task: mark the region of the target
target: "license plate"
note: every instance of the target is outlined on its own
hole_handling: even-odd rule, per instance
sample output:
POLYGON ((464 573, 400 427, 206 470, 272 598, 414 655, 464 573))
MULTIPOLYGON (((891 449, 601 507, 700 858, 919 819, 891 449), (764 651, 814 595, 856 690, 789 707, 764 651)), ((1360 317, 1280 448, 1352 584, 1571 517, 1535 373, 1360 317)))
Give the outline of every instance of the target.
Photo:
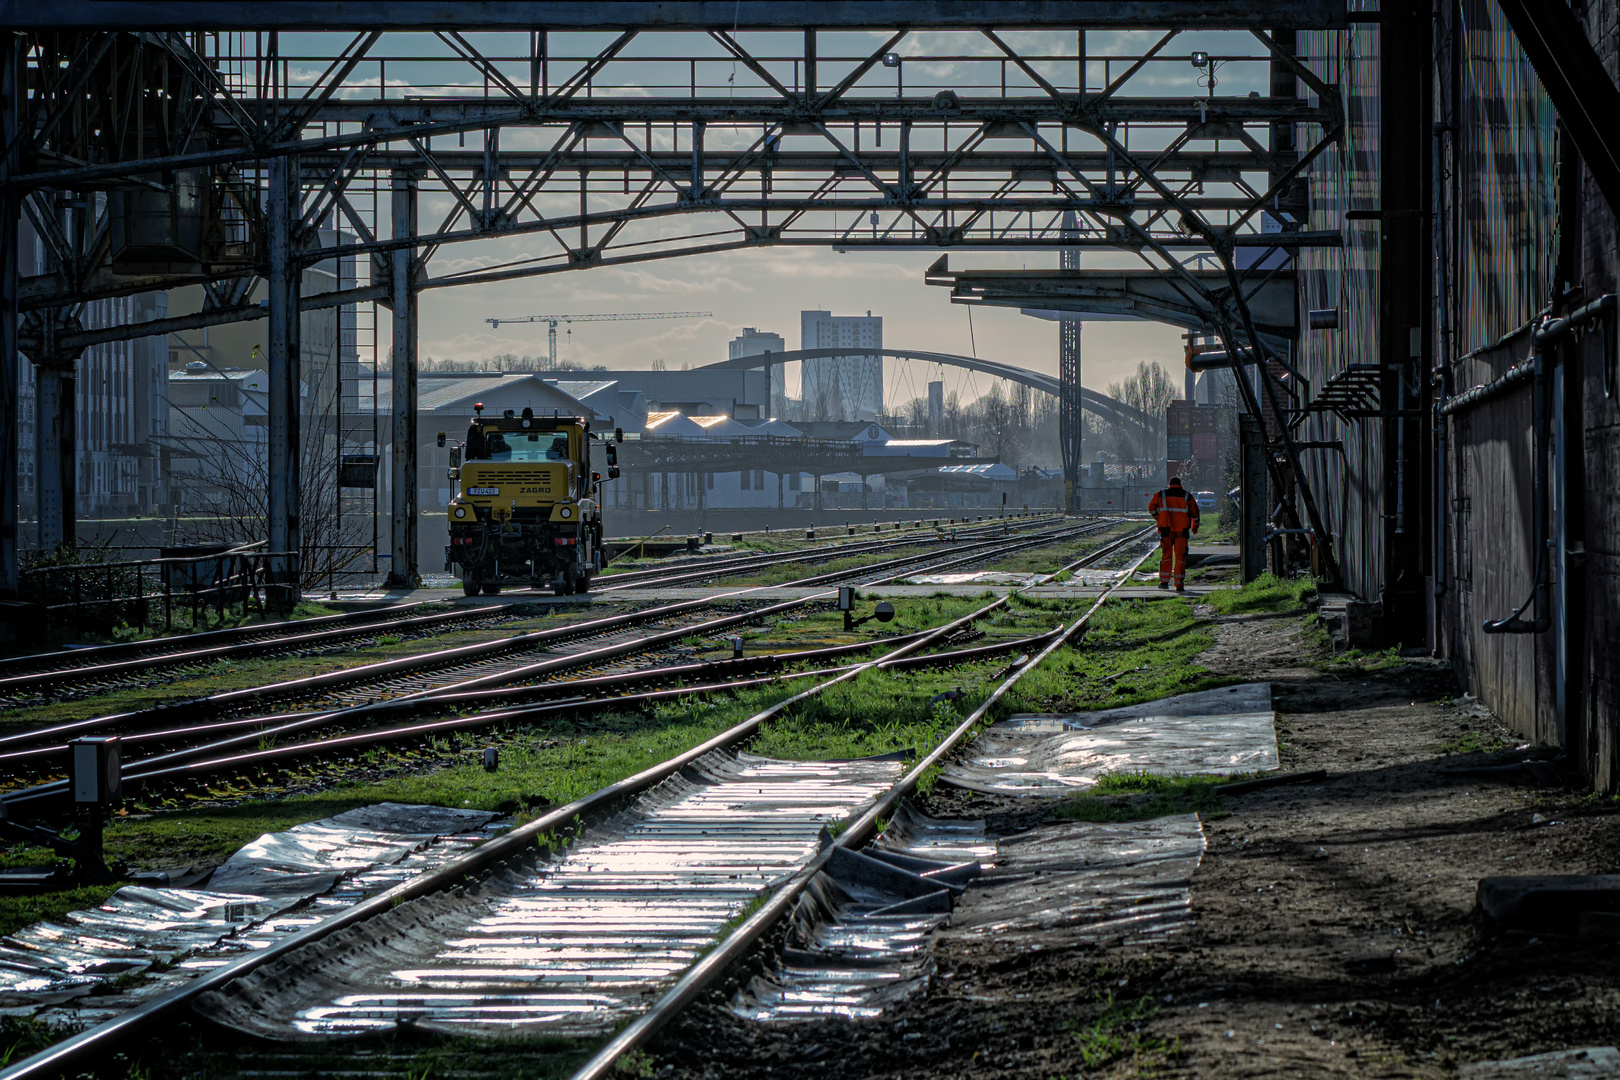
POLYGON ((465 492, 470 496, 495 496, 499 495, 499 487, 468 487, 465 492))

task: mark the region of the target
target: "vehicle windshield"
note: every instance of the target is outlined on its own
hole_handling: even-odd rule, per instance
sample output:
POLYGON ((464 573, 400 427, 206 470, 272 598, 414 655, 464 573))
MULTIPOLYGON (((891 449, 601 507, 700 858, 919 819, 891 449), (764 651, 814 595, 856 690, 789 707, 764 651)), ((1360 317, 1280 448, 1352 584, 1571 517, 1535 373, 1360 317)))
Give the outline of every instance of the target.
POLYGON ((485 437, 485 453, 482 460, 505 462, 535 462, 568 460, 568 433, 564 431, 513 432, 487 431, 485 437))

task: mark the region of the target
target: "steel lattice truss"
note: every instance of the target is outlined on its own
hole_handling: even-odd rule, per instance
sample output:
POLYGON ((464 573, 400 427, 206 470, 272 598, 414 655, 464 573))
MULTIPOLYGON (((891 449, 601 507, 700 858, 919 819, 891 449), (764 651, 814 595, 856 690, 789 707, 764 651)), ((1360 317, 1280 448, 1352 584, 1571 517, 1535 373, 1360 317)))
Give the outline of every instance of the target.
POLYGON ((1084 32, 1008 35, 989 29, 952 35, 953 52, 925 49, 927 34, 899 31, 878 35, 795 33, 413 33, 304 34, 40 33, 21 36, 26 100, 4 177, 50 249, 52 272, 21 282, 24 347, 72 349, 114 337, 263 316, 247 299, 268 258, 263 192, 270 159, 292 157, 300 184, 292 247, 299 262, 353 258, 355 288, 302 299, 304 308, 388 299, 389 253, 411 250, 417 290, 755 247, 809 245, 847 249, 1122 249, 1173 275, 1198 254, 1339 243, 1339 233, 1311 231, 1303 171, 1338 135, 1339 97, 1259 31, 1252 52, 1212 62, 1289 65, 1316 99, 1241 95, 1155 96, 1140 91, 1152 72, 1189 64, 1170 30, 1134 56, 1086 56, 1084 32), (194 264, 119 265, 109 207, 125 193, 174 187, 176 180, 208 205, 212 224, 194 264), (207 283, 206 311, 149 327, 83 330, 71 316, 78 302, 197 282, 207 283), (396 176, 412 177, 421 195, 420 235, 385 236, 387 189, 396 176), (1324 133, 1314 145, 1273 151, 1272 130, 1312 123, 1324 133), (1285 232, 1261 232, 1264 210, 1285 232))
MULTIPOLYGON (((1099 53, 1053 16, 1024 18, 1017 33, 964 22, 964 14, 1079 9, 1087 4, 918 4, 950 31, 880 30, 858 19, 837 30, 782 30, 779 20, 724 29, 707 5, 541 5, 583 29, 487 33, 445 25, 394 30, 386 4, 329 8, 358 30, 187 32, 127 29, 21 30, 0 62, 0 190, 8 223, 24 212, 44 247, 46 272, 19 281, 0 274, 0 354, 19 349, 54 381, 89 344, 268 317, 270 546, 293 560, 298 547, 298 310, 356 304, 393 309, 394 576, 414 577, 416 298, 425 290, 766 246, 818 246, 838 249, 1101 250, 1132 254, 1209 320, 1232 356, 1272 357, 1247 303, 1251 275, 1306 246, 1340 244, 1338 231, 1312 231, 1304 170, 1339 137, 1340 96, 1293 57, 1289 35, 1255 30, 1231 56, 1178 51, 1179 31, 1111 38, 1099 53), (86 328, 85 301, 201 284, 202 309, 133 325, 86 328), (680 29, 606 29, 599 19, 632 9, 657 17, 691 9, 680 29), (1261 67, 1248 93, 1216 93, 1218 70, 1235 64, 1261 67), (303 296, 300 266, 335 269, 336 290, 303 296), (1223 276, 1194 270, 1213 259, 1223 276)), ((1233 5, 1159 0, 1174 25, 1246 25, 1233 5)), ((96 8, 125 27, 144 11, 176 22, 172 4, 119 3, 96 8)), ((1318 534, 1326 535, 1310 491, 1273 461, 1279 491, 1295 482, 1318 534)), ((1261 0, 1247 25, 1298 25, 1264 20, 1291 0, 1261 0)), ((1327 0, 1296 0, 1314 18, 1344 20, 1327 0)), ((10 526, 0 524, 0 576, 11 581, 10 526)), ((491 22, 508 5, 444 4, 491 22)), ((231 18, 305 10, 305 6, 246 5, 231 18)), ((1257 390, 1238 378, 1250 412, 1262 412, 1257 390)), ((1280 448, 1298 478, 1297 452, 1285 430, 1280 448)), ((86 12, 69 3, 62 25, 83 26, 86 12)), ((1260 380, 1273 409, 1280 407, 1274 378, 1260 380)), ((1105 24, 1130 26, 1127 2, 1105 24)), ((750 15, 788 9, 750 1, 750 15)), ((292 561, 276 574, 296 582, 292 561)))

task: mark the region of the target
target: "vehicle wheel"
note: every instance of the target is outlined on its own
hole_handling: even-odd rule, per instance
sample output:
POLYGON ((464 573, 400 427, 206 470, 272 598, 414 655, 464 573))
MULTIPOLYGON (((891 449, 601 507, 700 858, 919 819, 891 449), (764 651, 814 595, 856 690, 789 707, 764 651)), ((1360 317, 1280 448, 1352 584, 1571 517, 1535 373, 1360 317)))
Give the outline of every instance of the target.
POLYGON ((469 575, 463 577, 462 582, 463 591, 465 596, 478 596, 480 589, 480 584, 476 578, 469 575))
POLYGON ((584 574, 579 574, 570 577, 571 591, 575 594, 584 594, 589 591, 590 583, 589 577, 584 574))
POLYGON ((555 596, 564 596, 568 594, 568 587, 566 583, 554 582, 551 587, 555 596))
POLYGON ((481 586, 481 590, 484 595, 489 596, 499 595, 501 588, 500 584, 487 583, 481 586))

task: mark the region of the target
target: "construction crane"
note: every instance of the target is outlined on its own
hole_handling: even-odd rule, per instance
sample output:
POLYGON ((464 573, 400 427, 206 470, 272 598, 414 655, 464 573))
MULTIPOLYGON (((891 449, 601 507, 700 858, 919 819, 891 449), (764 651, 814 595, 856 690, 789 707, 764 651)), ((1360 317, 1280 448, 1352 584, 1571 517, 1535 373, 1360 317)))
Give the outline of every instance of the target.
POLYGON ((548 327, 548 337, 549 351, 548 370, 555 370, 557 365, 557 331, 559 323, 631 321, 712 317, 712 312, 687 312, 567 314, 541 314, 510 318, 491 318, 485 319, 494 329, 505 323, 546 323, 548 327))

